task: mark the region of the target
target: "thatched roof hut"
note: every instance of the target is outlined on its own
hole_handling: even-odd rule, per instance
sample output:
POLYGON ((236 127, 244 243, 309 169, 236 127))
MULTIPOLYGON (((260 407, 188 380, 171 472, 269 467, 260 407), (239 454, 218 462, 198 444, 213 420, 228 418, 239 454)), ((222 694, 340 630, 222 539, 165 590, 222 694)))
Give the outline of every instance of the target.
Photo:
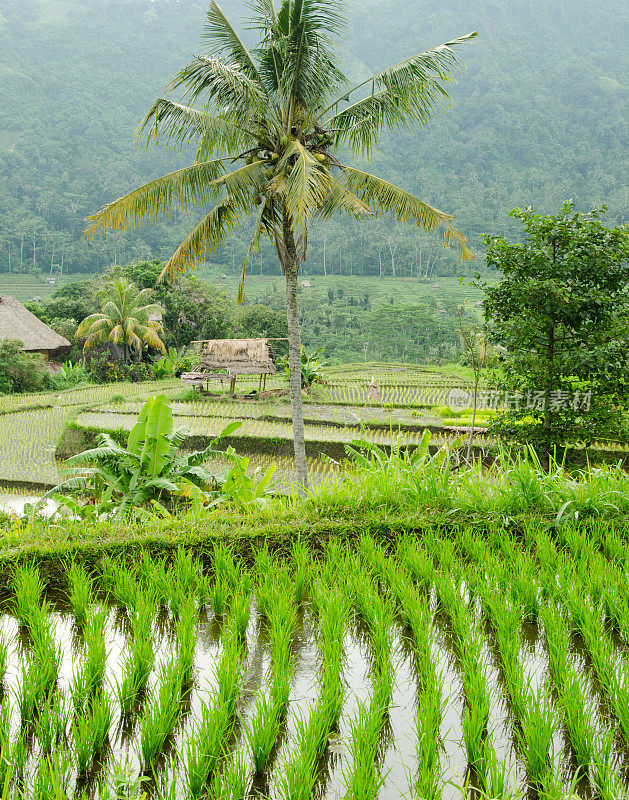
POLYGON ((270 374, 275 374, 276 369, 273 351, 268 339, 223 339, 193 342, 196 352, 201 355, 201 362, 200 367, 208 371, 224 371, 231 376, 253 374, 265 375, 270 374))
POLYGON ((0 340, 9 339, 17 339, 23 342, 23 350, 29 352, 38 352, 47 357, 55 351, 72 346, 69 341, 53 330, 28 310, 16 299, 7 295, 0 295, 0 340))

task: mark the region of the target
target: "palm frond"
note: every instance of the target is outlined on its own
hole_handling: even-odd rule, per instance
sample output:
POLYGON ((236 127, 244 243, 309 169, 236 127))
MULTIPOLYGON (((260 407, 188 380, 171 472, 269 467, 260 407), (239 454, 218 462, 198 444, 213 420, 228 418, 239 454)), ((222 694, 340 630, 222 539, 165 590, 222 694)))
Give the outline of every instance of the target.
POLYGON ((316 211, 316 216, 323 220, 328 220, 336 213, 345 212, 360 220, 373 216, 373 213, 367 204, 353 193, 342 183, 331 176, 329 190, 325 198, 316 211))
POLYGON ((221 160, 214 160, 193 165, 163 176, 104 206, 97 212, 89 217, 90 226, 85 233, 86 238, 92 238, 97 231, 124 231, 142 221, 163 215, 167 216, 175 209, 188 212, 198 205, 207 206, 217 195, 219 186, 216 181, 225 171, 221 160))
POLYGON ((228 234, 239 221, 238 209, 230 204, 228 198, 224 198, 200 221, 186 237, 166 264, 160 276, 173 276, 181 272, 188 272, 196 265, 202 261, 205 254, 213 252, 224 242, 228 234))
POLYGON ((290 95, 293 106, 298 103, 307 108, 318 104, 346 80, 338 64, 340 52, 336 47, 334 36, 338 36, 345 23, 343 5, 336 0, 284 0, 278 16, 278 28, 286 38, 286 43, 283 62, 283 82, 290 86, 290 95))
POLYGON ((371 90, 370 94, 356 101, 341 111, 337 111, 324 123, 325 127, 336 131, 336 145, 346 144, 354 151, 368 153, 375 144, 380 131, 412 121, 427 124, 433 114, 448 107, 451 103, 446 85, 454 81, 454 69, 463 69, 464 65, 455 50, 460 45, 476 37, 478 33, 474 32, 403 60, 357 85, 325 110, 321 117, 333 109, 338 109, 338 105, 343 99, 348 100, 352 94, 362 89, 371 90))
POLYGON ((162 134, 165 138, 167 148, 172 142, 173 148, 189 146, 193 142, 197 148, 196 162, 209 161, 216 152, 228 154, 249 148, 255 140, 254 134, 230 118, 200 110, 190 106, 160 97, 153 105, 136 131, 136 140, 140 140, 143 133, 147 130, 147 147, 152 138, 157 147, 162 134))
POLYGON ((183 97, 194 103, 199 96, 203 95, 204 104, 210 109, 212 103, 222 108, 235 120, 246 122, 256 110, 268 104, 267 97, 256 80, 251 79, 236 63, 228 63, 221 59, 211 56, 198 56, 182 69, 166 88, 170 90, 183 89, 183 97))
POLYGON ((330 172, 296 139, 287 149, 279 165, 285 171, 289 167, 291 159, 296 156, 296 160, 287 178, 284 196, 287 209, 292 218, 298 225, 303 226, 308 215, 323 204, 329 191, 330 183, 330 172))
POLYGON ((425 230, 435 230, 440 224, 444 226, 444 241, 446 246, 457 245, 459 249, 460 260, 464 262, 475 258, 467 247, 467 238, 456 228, 452 225, 453 217, 420 200, 408 192, 390 183, 368 173, 349 167, 343 167, 347 188, 372 207, 377 216, 386 216, 401 222, 413 224, 425 230))
POLYGON ((242 303, 244 295, 244 288, 248 263, 252 255, 259 250, 259 245, 261 236, 263 229, 263 222, 265 211, 265 203, 262 203, 259 208, 254 225, 254 230, 244 262, 240 281, 237 293, 237 302, 239 306, 242 303))
POLYGON ((214 45, 213 52, 219 55, 225 54, 250 78, 262 85, 257 67, 251 55, 234 29, 218 4, 212 0, 208 10, 202 36, 204 40, 214 45))

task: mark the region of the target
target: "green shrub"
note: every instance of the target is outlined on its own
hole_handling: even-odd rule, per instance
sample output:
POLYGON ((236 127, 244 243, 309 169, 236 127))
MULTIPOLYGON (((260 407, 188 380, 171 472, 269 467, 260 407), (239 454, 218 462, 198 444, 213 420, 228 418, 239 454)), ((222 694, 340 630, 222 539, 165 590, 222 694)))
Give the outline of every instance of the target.
POLYGON ((149 366, 143 362, 126 364, 123 360, 114 358, 109 349, 105 349, 91 357, 87 363, 87 367, 90 379, 97 383, 106 383, 126 381, 139 382, 151 380, 154 376, 149 366))
POLYGON ((51 377, 46 369, 43 357, 37 354, 29 355, 22 351, 22 341, 15 339, 6 339, 0 343, 0 394, 6 394, 39 391, 48 387, 51 382, 51 377))

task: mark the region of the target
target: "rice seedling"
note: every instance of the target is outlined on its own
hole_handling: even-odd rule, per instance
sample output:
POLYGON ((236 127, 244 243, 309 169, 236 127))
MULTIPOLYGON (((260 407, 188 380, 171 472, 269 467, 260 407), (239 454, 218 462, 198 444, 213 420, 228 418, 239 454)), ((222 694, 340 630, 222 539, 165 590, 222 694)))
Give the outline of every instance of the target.
POLYGON ((401 542, 397 555, 398 566, 388 562, 381 563, 380 570, 384 583, 392 598, 405 626, 410 630, 419 685, 417 713, 416 717, 418 770, 412 783, 411 792, 413 797, 424 800, 440 800, 442 789, 440 770, 440 729, 444 711, 443 688, 443 675, 437 671, 431 648, 433 634, 431 628, 431 614, 428 604, 427 591, 432 582, 433 569, 432 562, 421 548, 412 543, 401 542))
POLYGON ((522 731, 518 736, 521 751, 525 760, 530 783, 537 790, 542 790, 550 769, 552 743, 557 721, 553 711, 549 695, 542 689, 534 692, 529 689, 526 693, 526 703, 524 715, 520 720, 522 731))
POLYGON ((294 585, 295 599, 298 605, 301 605, 307 597, 312 573, 312 556, 308 549, 301 543, 297 543, 293 548, 292 555, 294 585))
POLYGON ((92 765, 99 757, 103 751, 111 727, 113 714, 110 700, 107 693, 100 691, 92 700, 88 712, 76 716, 72 724, 72 732, 74 744, 73 749, 76 761, 77 772, 79 776, 85 776, 89 771, 92 765))
POLYGON ((256 776, 262 776, 267 769, 269 761, 287 711, 290 687, 294 666, 292 654, 292 639, 296 625, 296 610, 293 598, 297 599, 297 591, 293 586, 285 570, 280 570, 277 582, 268 582, 265 606, 268 617, 271 656, 270 697, 260 694, 256 701, 251 721, 245 732, 251 753, 256 776))
POLYGON ((53 637, 50 633, 46 624, 42 622, 35 627, 31 628, 33 643, 33 647, 29 663, 29 669, 32 673, 35 684, 35 691, 38 706, 42 706, 46 699, 53 690, 57 681, 61 659, 59 648, 53 637))
POLYGON ((92 700, 90 708, 90 716, 93 740, 93 757, 97 758, 102 752, 108 737, 112 722, 113 713, 110 699, 108 694, 101 690, 92 700))
POLYGON ((613 757, 613 732, 606 733, 598 735, 594 743, 594 750, 591 769, 591 781, 596 790, 598 796, 603 800, 616 800, 627 797, 626 789, 621 776, 622 772, 620 760, 613 757))
POLYGON ((131 617, 132 637, 129 651, 124 658, 122 674, 122 679, 118 684, 117 689, 118 701, 123 717, 127 717, 131 714, 140 695, 144 691, 154 665, 155 657, 153 644, 152 631, 153 605, 147 601, 140 604, 131 617))
POLYGON ((229 763, 223 772, 215 771, 213 779, 209 789, 208 796, 210 800, 241 800, 246 796, 249 780, 249 771, 246 763, 242 758, 238 758, 229 763))
POLYGON ((178 658, 174 658, 162 667, 158 686, 156 688, 157 695, 143 717, 138 744, 138 754, 143 771, 148 772, 155 766, 167 738, 171 734, 180 714, 180 695, 182 683, 182 675, 178 658))
POLYGON ((20 716, 22 726, 28 725, 33 718, 36 707, 37 709, 38 691, 38 684, 33 670, 30 664, 21 668, 20 680, 16 689, 15 699, 20 716))
POLYGON ((616 652, 602 624, 601 616, 592 609, 575 589, 566 589, 564 593, 573 624, 585 643, 594 671, 619 722, 624 740, 629 745, 629 666, 616 652))
POLYGON ((64 751, 60 753, 55 753, 54 757, 50 756, 41 759, 35 778, 34 784, 28 800, 63 800, 68 797, 68 793, 71 788, 71 776, 72 766, 70 754, 64 751))
POLYGON ((18 565, 15 570, 13 578, 13 589, 14 593, 13 610, 20 623, 26 627, 30 626, 33 615, 40 607, 44 587, 37 568, 33 567, 18 565))
POLYGON ((385 780, 377 766, 378 746, 382 722, 382 712, 372 702, 370 707, 365 704, 360 704, 356 718, 351 723, 351 742, 352 766, 344 773, 343 780, 346 790, 345 796, 346 800, 377 800, 385 780))
POLYGON ((231 625, 226 627, 223 637, 224 646, 222 659, 217 669, 217 692, 208 704, 204 705, 200 721, 196 725, 186 744, 185 777, 187 793, 190 798, 198 798, 203 794, 208 780, 215 768, 233 728, 244 663, 244 653, 241 640, 235 627, 231 625))
POLYGON ((344 694, 340 679, 343 654, 343 636, 348 616, 347 602, 344 595, 322 583, 315 590, 313 597, 319 616, 321 668, 318 674, 318 695, 316 703, 307 720, 301 718, 296 721, 296 750, 285 762, 278 778, 278 796, 284 800, 304 800, 311 797, 317 778, 317 764, 325 749, 330 734, 339 720, 344 694))
POLYGON ((233 555, 228 546, 224 544, 216 544, 213 553, 213 563, 214 573, 216 581, 223 580, 232 591, 236 588, 238 580, 238 571, 233 559, 233 555))
POLYGON ((485 759, 487 748, 485 740, 489 718, 490 698, 482 652, 484 637, 479 623, 472 618, 462 598, 459 590, 455 588, 447 576, 440 574, 435 581, 438 597, 449 618, 461 672, 466 701, 463 718, 463 738, 469 767, 477 776, 482 788, 487 787, 487 766, 485 759))
POLYGON ((21 784, 23 780, 26 765, 30 750, 29 741, 29 735, 27 729, 23 728, 18 734, 7 758, 10 763, 11 777, 15 785, 21 784))
POLYGON ((50 754, 60 744, 64 741, 69 719, 69 714, 65 696, 60 691, 52 692, 42 711, 36 721, 35 728, 36 734, 44 754, 50 754))
POLYGON ((273 701, 262 694, 256 700, 250 724, 244 732, 250 749, 255 775, 262 776, 266 771, 270 755, 275 745, 280 728, 281 722, 273 701))
POLYGON ((72 724, 73 750, 75 756, 77 772, 79 776, 84 776, 87 772, 92 763, 93 747, 93 732, 91 726, 91 719, 87 716, 78 716, 72 724))
POLYGON ((71 686, 71 692, 72 702, 76 713, 80 713, 85 705, 102 687, 106 663, 106 651, 104 631, 107 614, 107 610, 103 608, 97 608, 91 612, 84 628, 85 648, 79 667, 74 671, 71 686))
POLYGON ((208 779, 215 769, 223 750, 223 737, 226 730, 226 722, 225 715, 217 705, 211 706, 205 705, 202 710, 201 716, 185 746, 186 791, 189 798, 200 798, 206 789, 208 779))
POLYGON ((171 582, 164 558, 157 558, 150 556, 147 551, 143 552, 140 562, 139 573, 143 579, 143 589, 149 595, 152 602, 159 607, 166 607, 169 602, 171 582))
POLYGON ((521 721, 525 713, 526 699, 524 690, 525 680, 520 656, 521 638, 520 634, 521 612, 519 608, 508 604, 505 597, 498 591, 493 591, 491 586, 484 585, 481 590, 480 596, 483 609, 490 623, 493 630, 500 657, 500 664, 507 688, 512 713, 517 721, 521 721))
POLYGON ((116 565, 114 581, 112 589, 113 595, 117 603, 126 609, 135 610, 139 604, 142 592, 141 582, 136 569, 123 567, 116 565))
POLYGON ((227 579, 220 575, 218 575, 210 589, 209 597, 213 612, 217 618, 221 618, 227 609, 228 601, 231 592, 231 588, 227 579))
POLYGON ((250 594, 243 590, 242 584, 240 584, 234 594, 232 600, 230 614, 239 637, 244 637, 248 627, 250 615, 250 607, 251 599, 250 594))
POLYGON ((193 558, 192 553, 188 551, 184 548, 180 547, 177 551, 170 571, 171 575, 178 584, 183 588, 187 595, 194 597, 202 574, 200 564, 193 558))
POLYGON ((8 664, 9 654, 9 643, 6 639, 4 635, 0 632, 0 685, 3 683, 5 678, 8 664))
POLYGON ((197 616, 196 606, 192 600, 191 600, 181 607, 179 622, 177 626, 176 632, 178 643, 178 651, 179 665, 183 684, 186 685, 191 682, 196 642, 195 627, 197 616))
POLYGON ((92 580, 90 576, 83 567, 75 562, 71 562, 67 570, 67 579, 69 587, 69 600, 72 606, 76 625, 81 629, 87 621, 89 608, 93 600, 93 591, 92 580))

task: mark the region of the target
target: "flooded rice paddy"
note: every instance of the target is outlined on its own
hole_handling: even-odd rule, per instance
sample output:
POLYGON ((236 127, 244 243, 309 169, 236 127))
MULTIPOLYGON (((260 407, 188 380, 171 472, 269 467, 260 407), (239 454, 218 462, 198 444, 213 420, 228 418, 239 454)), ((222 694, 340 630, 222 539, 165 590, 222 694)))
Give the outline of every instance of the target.
POLYGON ((626 576, 614 561, 592 549, 589 555, 605 573, 606 601, 593 571, 579 569, 583 553, 559 552, 543 533, 529 549, 469 537, 454 546, 449 538, 401 544, 395 557, 367 539, 351 551, 332 545, 322 557, 297 546, 289 558, 277 559, 262 551, 245 567, 222 545, 198 563, 182 550, 167 562, 145 554, 125 565, 105 558, 93 573, 73 564, 56 586, 45 586, 35 568, 19 567, 0 608, 0 667, 2 683, 0 747, 3 757, 0 779, 11 797, 116 796, 307 798, 532 798, 622 798, 627 797, 629 673, 627 669, 628 595, 626 576), (536 557, 554 554, 554 566, 545 570, 536 557))

